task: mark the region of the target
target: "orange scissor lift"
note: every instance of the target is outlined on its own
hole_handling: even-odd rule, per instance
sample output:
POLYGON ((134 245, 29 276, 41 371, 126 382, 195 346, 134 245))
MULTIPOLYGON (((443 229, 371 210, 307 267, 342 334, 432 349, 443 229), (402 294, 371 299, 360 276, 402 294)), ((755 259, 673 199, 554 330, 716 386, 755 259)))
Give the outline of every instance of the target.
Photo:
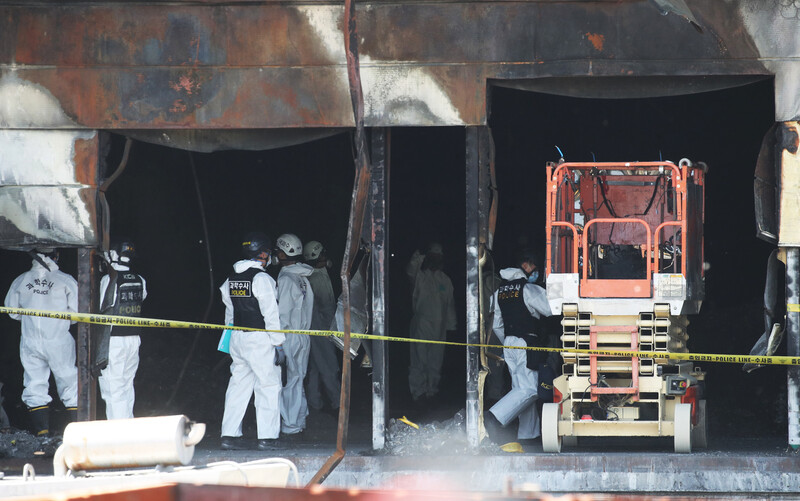
POLYGON ((666 162, 547 163, 547 294, 553 314, 563 314, 561 340, 564 349, 592 349, 618 352, 613 355, 590 355, 563 351, 563 372, 554 382, 554 402, 544 404, 542 415, 542 441, 545 452, 559 452, 563 444, 576 447, 580 436, 637 436, 674 437, 675 452, 690 452, 693 447, 706 447, 706 424, 703 385, 705 374, 691 362, 624 355, 625 351, 687 352, 687 314, 698 314, 704 294, 703 265, 704 164, 683 159, 677 164, 666 162))

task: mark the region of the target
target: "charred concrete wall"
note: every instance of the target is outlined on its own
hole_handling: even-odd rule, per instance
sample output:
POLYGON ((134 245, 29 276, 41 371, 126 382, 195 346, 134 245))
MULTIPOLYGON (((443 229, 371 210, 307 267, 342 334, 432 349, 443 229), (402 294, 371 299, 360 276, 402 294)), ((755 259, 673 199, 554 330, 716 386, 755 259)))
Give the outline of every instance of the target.
MULTIPOLYGON (((8 128, 179 129, 341 128, 353 126, 348 90, 342 28, 343 7, 340 3, 180 2, 138 4, 108 1, 94 4, 68 2, 7 2, 0 6, 0 126, 8 128), (23 95, 50 95, 49 112, 21 122, 7 109, 23 95)), ((777 122, 800 118, 800 5, 780 0, 731 0, 691 3, 692 14, 702 32, 673 11, 662 16, 654 1, 630 0, 565 2, 363 2, 357 8, 366 126, 429 126, 486 124, 487 82, 579 95, 623 97, 691 93, 746 83, 758 78, 775 76, 777 122)), ((171 141, 181 147, 181 134, 173 131, 171 141)))

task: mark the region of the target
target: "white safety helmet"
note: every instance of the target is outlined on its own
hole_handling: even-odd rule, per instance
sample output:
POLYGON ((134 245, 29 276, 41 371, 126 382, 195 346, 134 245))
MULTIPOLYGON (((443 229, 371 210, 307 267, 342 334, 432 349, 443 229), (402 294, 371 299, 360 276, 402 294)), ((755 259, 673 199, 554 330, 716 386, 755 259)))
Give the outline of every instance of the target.
POLYGON ((309 261, 316 260, 324 251, 324 246, 320 242, 316 241, 310 241, 306 243, 303 249, 303 256, 305 260, 309 261))
POLYGON ((296 235, 287 233, 278 237, 277 242, 277 248, 285 253, 288 257, 299 256, 303 253, 303 248, 301 240, 296 235))

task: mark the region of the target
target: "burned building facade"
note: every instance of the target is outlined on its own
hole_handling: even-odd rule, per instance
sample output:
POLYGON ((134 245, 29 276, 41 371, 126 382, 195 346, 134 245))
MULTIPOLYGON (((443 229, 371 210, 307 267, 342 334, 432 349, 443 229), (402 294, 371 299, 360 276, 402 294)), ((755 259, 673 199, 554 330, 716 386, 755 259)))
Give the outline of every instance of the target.
MULTIPOLYGON (((0 247, 25 251, 39 245, 78 248, 82 311, 91 311, 97 278, 91 255, 104 244, 109 216, 104 191, 115 166, 107 166, 105 132, 111 132, 136 140, 192 151, 260 150, 302 143, 364 126, 371 131, 369 218, 365 221, 373 246, 373 334, 385 333, 386 215, 388 156, 387 142, 393 127, 464 127, 466 252, 466 340, 479 341, 478 259, 493 245, 490 181, 494 150, 489 124, 492 88, 504 87, 555 95, 607 99, 677 96, 731 88, 769 79, 774 85, 774 127, 768 132, 760 168, 759 231, 766 240, 786 249, 787 265, 789 355, 800 355, 800 288, 800 228, 797 207, 800 191, 800 157, 797 150, 800 113, 800 2, 774 0, 728 0, 690 3, 688 12, 667 1, 633 0, 490 2, 359 2, 355 8, 356 32, 347 24, 345 6, 336 2, 184 1, 109 2, 0 1, 0 247), (356 54, 363 112, 353 111, 351 54, 356 54), (354 32, 358 51, 347 51, 345 39, 354 32)), ((467 427, 471 442, 478 444, 478 350, 467 350, 467 427)), ((374 388, 375 447, 383 446, 385 368, 378 342, 374 388)), ((789 369, 789 441, 800 446, 800 404, 797 368, 789 369)), ((80 369, 88 379, 89 326, 79 328, 80 369)), ((92 398, 84 391, 80 401, 84 417, 91 416, 92 398)))

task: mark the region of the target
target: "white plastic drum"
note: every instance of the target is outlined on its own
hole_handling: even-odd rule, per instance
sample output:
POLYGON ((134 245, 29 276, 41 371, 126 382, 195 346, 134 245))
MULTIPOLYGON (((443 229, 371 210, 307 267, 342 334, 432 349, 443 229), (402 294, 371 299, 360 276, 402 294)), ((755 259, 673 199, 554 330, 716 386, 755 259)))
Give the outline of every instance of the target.
POLYGON ((56 474, 65 467, 71 470, 89 470, 101 468, 117 468, 137 466, 188 464, 193 457, 194 447, 203 437, 205 430, 205 425, 201 423, 193 423, 184 415, 81 422, 70 423, 64 431, 63 441, 54 458, 54 469, 56 474))

